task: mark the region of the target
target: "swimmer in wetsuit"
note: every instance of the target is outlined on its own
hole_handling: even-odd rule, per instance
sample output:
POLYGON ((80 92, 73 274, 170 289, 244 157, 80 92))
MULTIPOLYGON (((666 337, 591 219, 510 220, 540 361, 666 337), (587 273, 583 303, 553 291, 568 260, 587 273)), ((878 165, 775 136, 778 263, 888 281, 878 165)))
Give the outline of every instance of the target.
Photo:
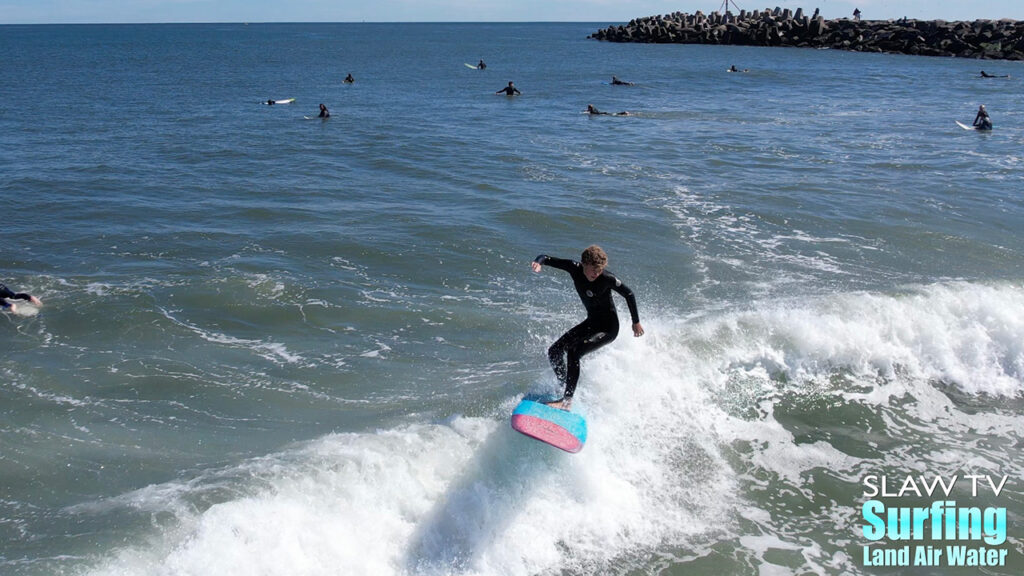
POLYGON ((0 309, 6 309, 15 312, 17 308, 15 304, 7 302, 7 299, 22 300, 28 301, 36 306, 42 306, 42 302, 36 297, 26 293, 16 293, 7 288, 5 284, 0 284, 0 309))
POLYGON ((644 331, 639 319, 635 297, 630 289, 609 272, 605 271, 607 256, 601 248, 595 245, 584 250, 580 262, 542 255, 538 256, 531 265, 534 272, 540 272, 544 264, 568 272, 587 311, 586 319, 561 336, 548 350, 548 357, 556 376, 564 385, 563 398, 549 403, 552 407, 569 410, 580 374, 580 361, 583 356, 615 340, 619 329, 619 322, 611 294, 613 290, 625 298, 630 312, 634 337, 642 336, 644 331))
POLYGON ((325 104, 321 103, 319 106, 320 111, 319 112, 319 118, 328 118, 331 116, 330 115, 329 111, 325 105, 325 104))
POLYGON ((521 93, 514 85, 512 81, 510 81, 506 87, 499 90, 494 93, 497 94, 501 94, 503 93, 509 96, 520 95, 521 93))

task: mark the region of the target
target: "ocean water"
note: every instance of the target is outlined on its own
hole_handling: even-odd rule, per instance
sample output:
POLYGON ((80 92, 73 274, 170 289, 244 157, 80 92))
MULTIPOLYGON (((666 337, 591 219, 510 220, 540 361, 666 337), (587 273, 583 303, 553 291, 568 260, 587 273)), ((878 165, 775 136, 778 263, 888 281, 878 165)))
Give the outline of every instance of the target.
MULTIPOLYGON (((0 282, 41 297, 45 306, 0 315, 0 569, 3 575, 636 575, 976 573, 967 567, 868 567, 863 558, 867 477, 960 478, 951 500, 1007 510, 1006 561, 985 574, 1024 572, 1024 90, 1024 65, 788 48, 600 44, 585 37, 607 23, 565 24, 249 24, 0 27, 0 185, 6 245, 0 265, 0 282), (583 314, 567 276, 554 269, 532 274, 528 264, 539 253, 574 258, 592 242, 607 249, 612 270, 637 293, 645 337, 628 334, 584 360, 577 405, 588 415, 591 439, 580 454, 568 455, 516 434, 507 423, 522 394, 554 387, 544 349, 583 314), (1002 492, 970 492, 967 475, 1007 478, 1002 492), (991 134, 963 131, 983 103, 996 124, 991 134), (515 99, 493 94, 511 79, 524 93, 515 99), (583 115, 587 103, 628 117, 583 115), (322 101, 333 117, 309 120, 322 101), (293 105, 265 106, 262 101, 295 97, 293 105), (613 73, 637 86, 608 86, 613 73), (1010 79, 979 79, 980 68, 1010 79), (483 57, 486 71, 466 68, 483 57)), ((922 500, 905 495, 887 502, 910 507, 922 500)))

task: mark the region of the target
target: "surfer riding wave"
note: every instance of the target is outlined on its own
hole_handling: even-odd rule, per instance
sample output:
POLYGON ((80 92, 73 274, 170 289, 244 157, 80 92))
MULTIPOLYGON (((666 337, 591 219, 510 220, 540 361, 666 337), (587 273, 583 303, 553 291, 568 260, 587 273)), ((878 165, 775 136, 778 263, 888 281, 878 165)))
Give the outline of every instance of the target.
POLYGON ((547 404, 567 411, 570 407, 579 378, 581 357, 614 341, 618 335, 619 323, 611 293, 615 291, 625 298, 630 312, 634 336, 639 337, 645 333, 640 322, 635 296, 632 291, 616 277, 605 269, 608 259, 604 251, 599 246, 593 245, 583 251, 580 262, 543 255, 538 256, 531 265, 534 272, 540 272, 542 267, 546 265, 568 272, 587 311, 586 319, 561 336, 548 350, 548 357, 557 378, 564 386, 563 398, 547 404))

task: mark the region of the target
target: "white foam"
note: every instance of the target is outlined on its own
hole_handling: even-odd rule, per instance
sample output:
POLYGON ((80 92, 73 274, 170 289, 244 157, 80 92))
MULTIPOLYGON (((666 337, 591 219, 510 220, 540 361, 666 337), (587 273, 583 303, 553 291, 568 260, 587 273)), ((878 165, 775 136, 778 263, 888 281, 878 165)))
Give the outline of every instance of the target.
MULTIPOLYGON (((637 421, 616 423, 614 419, 643 412, 641 405, 591 404, 592 418, 604 422, 581 455, 564 454, 513 432, 506 423, 514 398, 493 418, 455 417, 445 423, 412 425, 373 433, 332 435, 281 454, 189 482, 148 488, 105 505, 175 513, 180 524, 147 543, 120 551, 92 574, 285 574, 294 575, 349 574, 399 575, 406 574, 525 575, 606 562, 621 554, 659 545, 667 538, 714 530, 726 515, 707 493, 718 488, 682 483, 674 470, 700 449, 674 446, 680 432, 669 427, 654 435, 636 434, 637 421), (242 482, 253 493, 192 513, 188 498, 226 482, 242 482)), ((716 459, 705 454, 698 462, 701 466, 716 459)), ((78 510, 103 509, 103 504, 78 510)))
MULTIPOLYGON (((1024 388, 1024 292, 1020 286, 955 283, 906 290, 900 294, 849 293, 816 301, 759 303, 743 311, 721 311, 689 321, 645 321, 648 335, 637 340, 624 333, 614 344, 586 359, 576 403, 589 415, 590 439, 580 454, 567 455, 512 432, 506 421, 516 399, 510 396, 492 417, 455 417, 440 423, 418 423, 365 433, 331 435, 284 452, 186 482, 148 488, 104 504, 173 514, 178 522, 149 541, 119 551, 94 570, 95 575, 281 574, 472 575, 522 576, 540 573, 595 573, 666 546, 683 549, 683 556, 701 556, 717 541, 732 540, 757 557, 764 573, 784 573, 779 561, 812 573, 850 569, 850 557, 830 550, 747 499, 743 490, 769 491, 768 478, 809 499, 818 497, 806 479, 817 470, 854 483, 864 462, 823 440, 799 440, 774 417, 775 403, 786 393, 826 394, 842 401, 880 404, 911 394, 922 422, 941 417, 941 429, 1019 433, 1014 416, 961 413, 936 382, 957 387, 963 394, 1018 395, 1024 388), (188 504, 216 491, 238 495, 202 510, 188 504), (738 468, 721 453, 746 444, 738 468), (857 392, 832 381, 837 374, 857 383, 857 392)), ((965 464, 964 449, 939 447, 916 462, 965 464)), ((998 456, 981 451, 968 464, 984 468, 999 466, 998 456)), ((840 502, 823 517, 845 518, 852 502, 840 502)))
POLYGON ((1024 391, 1024 289, 1017 285, 982 285, 966 283, 952 283, 912 289, 896 296, 861 293, 835 296, 818 302, 797 302, 772 304, 693 326, 717 351, 722 373, 737 367, 761 366, 768 372, 784 372, 790 380, 805 381, 828 377, 840 370, 863 376, 900 377, 917 382, 953 384, 967 393, 1013 396, 1024 391))
POLYGON ((160 308, 161 313, 170 320, 194 333, 204 340, 213 343, 220 344, 235 348, 248 349, 262 357, 275 363, 301 363, 305 359, 300 355, 290 352, 284 344, 259 340, 238 338, 222 333, 207 330, 177 318, 166 309, 160 308))

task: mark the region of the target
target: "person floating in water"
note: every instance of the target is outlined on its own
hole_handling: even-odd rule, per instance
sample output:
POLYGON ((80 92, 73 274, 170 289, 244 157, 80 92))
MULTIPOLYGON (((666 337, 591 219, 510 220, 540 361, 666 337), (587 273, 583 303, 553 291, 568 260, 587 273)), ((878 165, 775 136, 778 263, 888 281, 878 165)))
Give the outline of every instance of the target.
POLYGON ((486 69, 487 66, 485 62, 481 59, 480 59, 477 65, 477 70, 482 70, 486 69))
POLYGON ((328 108, 324 105, 326 104, 321 103, 319 106, 320 109, 318 117, 321 118, 329 118, 330 114, 328 108))
POLYGON ((16 312, 17 306, 13 303, 7 301, 8 299, 17 300, 25 300, 38 307, 42 306, 42 302, 36 297, 26 293, 16 293, 12 291, 4 284, 0 284, 0 309, 8 310, 11 312, 16 312))
POLYGON ((273 105, 277 102, 275 100, 269 99, 266 102, 267 105, 273 105))
POLYGON ((984 78, 1009 78, 1009 75, 996 75, 988 74, 983 69, 980 73, 980 76, 984 78))
POLYGON ((580 373, 581 357, 614 341, 618 335, 619 321, 611 294, 613 290, 625 298, 630 312, 634 336, 639 337, 645 333, 639 319, 635 296, 629 288, 605 269, 608 259, 606 254, 599 246, 593 245, 583 251, 580 262, 540 255, 531 264, 532 270, 539 273, 544 265, 568 272, 587 312, 586 319, 561 336, 548 350, 548 357, 557 378, 564 386, 563 398, 546 404, 553 407, 566 410, 570 409, 580 373))
POLYGON ((343 82, 349 84, 353 83, 356 81, 350 72, 346 77, 343 82))
POLYGON ((521 95, 521 92, 515 87, 513 82, 510 80, 507 86, 495 92, 495 94, 501 94, 503 93, 509 96, 517 95, 521 95))
POLYGON ((989 115, 984 105, 980 105, 979 109, 972 125, 976 127, 979 130, 992 130, 993 125, 989 115))
MULTIPOLYGON (((595 107, 591 104, 589 104, 585 112, 591 115, 612 115, 611 113, 600 111, 595 107)), ((623 111, 615 114, 615 115, 620 116, 628 116, 630 112, 623 111)))
POLYGON ((618 77, 613 75, 612 78, 611 85, 632 86, 635 84, 632 82, 628 82, 620 80, 618 77))

